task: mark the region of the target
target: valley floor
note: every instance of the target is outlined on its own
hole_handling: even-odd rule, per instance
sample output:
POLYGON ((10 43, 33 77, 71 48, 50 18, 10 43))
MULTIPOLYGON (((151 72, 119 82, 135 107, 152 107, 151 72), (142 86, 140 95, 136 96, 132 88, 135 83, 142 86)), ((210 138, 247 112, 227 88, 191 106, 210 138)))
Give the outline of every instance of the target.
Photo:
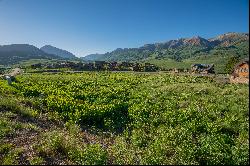
POLYGON ((117 164, 121 165, 136 164, 166 164, 170 165, 189 164, 249 164, 249 86, 239 84, 228 84, 225 76, 213 77, 215 76, 205 77, 197 75, 178 75, 166 73, 101 72, 85 72, 81 73, 63 73, 51 74, 47 73, 33 74, 28 74, 17 76, 16 81, 9 86, 5 80, 0 80, 0 165, 17 164, 43 164, 47 165, 56 164, 92 164, 96 165, 105 164, 117 164))

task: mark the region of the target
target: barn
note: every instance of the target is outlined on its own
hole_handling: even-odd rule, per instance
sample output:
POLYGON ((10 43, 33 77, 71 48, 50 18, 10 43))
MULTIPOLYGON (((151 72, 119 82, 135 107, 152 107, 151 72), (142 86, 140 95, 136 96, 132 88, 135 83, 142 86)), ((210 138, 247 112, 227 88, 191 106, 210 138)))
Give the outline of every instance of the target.
POLYGON ((241 61, 235 65, 231 73, 230 78, 230 82, 233 83, 245 83, 249 84, 249 59, 245 59, 241 61))

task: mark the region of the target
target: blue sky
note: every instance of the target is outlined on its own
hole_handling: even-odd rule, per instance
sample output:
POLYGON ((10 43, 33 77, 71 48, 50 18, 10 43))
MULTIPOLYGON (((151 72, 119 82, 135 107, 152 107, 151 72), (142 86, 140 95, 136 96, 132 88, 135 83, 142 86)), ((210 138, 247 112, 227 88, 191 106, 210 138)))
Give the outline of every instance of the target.
POLYGON ((67 50, 73 53, 77 56, 83 56, 93 53, 104 53, 119 48, 127 48, 138 47, 148 43, 162 42, 183 37, 202 36, 200 37, 208 38, 228 32, 249 32, 249 0, 0 0, 0 45, 18 43, 25 43, 34 45, 38 47, 48 44, 67 50))

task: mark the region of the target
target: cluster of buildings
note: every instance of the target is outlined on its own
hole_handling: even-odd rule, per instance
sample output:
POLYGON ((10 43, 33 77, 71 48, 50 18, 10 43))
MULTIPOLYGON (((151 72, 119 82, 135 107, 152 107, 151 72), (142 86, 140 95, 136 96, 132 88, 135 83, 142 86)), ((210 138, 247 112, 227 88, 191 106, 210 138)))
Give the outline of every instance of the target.
MULTIPOLYGON (((74 70, 98 71, 102 71, 106 70, 111 71, 128 71, 149 72, 153 72, 161 70, 156 66, 152 64, 148 63, 142 64, 138 63, 124 62, 119 63, 117 62, 95 61, 96 62, 84 63, 80 62, 76 63, 68 61, 66 62, 60 62, 49 64, 34 64, 30 67, 35 68, 42 68, 53 69, 66 68, 70 68, 74 70)), ((229 79, 231 83, 249 83, 249 59, 245 59, 237 63, 233 69, 230 74, 230 78, 229 79)), ((214 64, 195 64, 191 65, 191 70, 187 70, 175 69, 171 70, 175 73, 184 72, 194 73, 205 74, 215 74, 214 68, 214 64)))
MULTIPOLYGON (((122 62, 120 63, 116 62, 112 62, 98 61, 87 63, 82 63, 80 62, 76 63, 69 61, 65 61, 67 62, 59 62, 48 64, 42 64, 40 63, 31 65, 31 68, 36 69, 36 68, 55 69, 66 68, 70 68, 74 70, 98 71, 106 71, 104 70, 113 71, 127 71, 148 72, 153 72, 161 70, 156 66, 152 64, 148 63, 143 64, 127 62, 122 62)), ((249 59, 243 59, 243 60, 236 64, 230 74, 229 79, 231 83, 249 83, 249 59)), ((191 73, 195 73, 204 74, 214 74, 214 65, 212 64, 195 64, 191 65, 191 73)), ((12 68, 8 67, 0 67, 0 77, 4 77, 8 76, 12 78, 21 73, 21 69, 19 68, 14 69, 11 73, 5 75, 3 71, 9 70, 12 68)), ((183 70, 177 69, 176 68, 172 70, 175 73, 184 72, 188 72, 190 73, 187 69, 183 70)))
POLYGON ((31 65, 31 68, 35 69, 38 68, 54 69, 65 68, 70 68, 74 70, 78 70, 95 71, 101 71, 105 70, 112 71, 138 71, 153 72, 158 70, 160 69, 156 66, 152 64, 148 63, 143 64, 127 62, 120 62, 122 63, 114 62, 98 61, 87 63, 82 63, 80 62, 76 63, 68 61, 66 62, 60 62, 49 64, 42 64, 40 63, 31 65))
MULTIPOLYGON (((229 78, 229 82, 232 83, 245 83, 249 84, 249 59, 247 58, 240 61, 240 62, 235 65, 230 74, 229 78)), ((193 64, 191 67, 192 74, 193 73, 197 73, 206 74, 210 74, 208 73, 214 74, 214 65, 212 64, 193 64)))

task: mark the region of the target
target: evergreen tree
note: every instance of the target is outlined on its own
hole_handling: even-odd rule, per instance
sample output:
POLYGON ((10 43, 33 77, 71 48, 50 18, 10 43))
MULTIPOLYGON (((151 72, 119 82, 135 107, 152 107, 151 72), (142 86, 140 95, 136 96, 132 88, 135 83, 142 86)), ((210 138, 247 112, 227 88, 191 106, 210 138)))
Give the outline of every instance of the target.
POLYGON ((238 63, 240 61, 240 57, 237 55, 230 57, 228 61, 225 66, 225 71, 226 73, 230 73, 233 69, 233 68, 237 62, 238 63))

